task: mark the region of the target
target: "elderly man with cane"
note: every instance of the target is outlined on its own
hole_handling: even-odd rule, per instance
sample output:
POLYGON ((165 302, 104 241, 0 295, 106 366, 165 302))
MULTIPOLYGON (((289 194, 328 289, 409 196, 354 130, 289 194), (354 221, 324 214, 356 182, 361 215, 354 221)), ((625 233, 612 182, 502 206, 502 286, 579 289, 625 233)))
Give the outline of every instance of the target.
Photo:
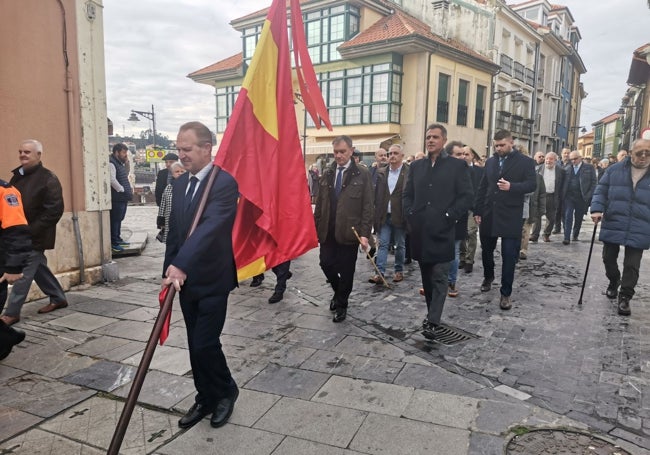
POLYGON ((633 144, 631 153, 621 161, 609 167, 595 189, 591 207, 591 216, 594 223, 602 222, 599 238, 603 243, 603 260, 609 284, 606 291, 607 297, 614 299, 618 296, 618 315, 628 316, 631 314, 630 301, 634 295, 639 273, 643 250, 650 248, 650 174, 648 170, 650 163, 650 140, 638 139, 633 144), (620 246, 625 247, 622 276, 617 263, 620 246))

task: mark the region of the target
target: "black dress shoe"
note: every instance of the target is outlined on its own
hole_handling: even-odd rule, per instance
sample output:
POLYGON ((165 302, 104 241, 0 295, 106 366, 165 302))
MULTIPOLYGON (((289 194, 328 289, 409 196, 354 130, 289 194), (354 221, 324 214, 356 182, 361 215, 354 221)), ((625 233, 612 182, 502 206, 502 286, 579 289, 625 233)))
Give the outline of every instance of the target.
POLYGON ((605 293, 608 298, 613 299, 617 298, 618 294, 618 282, 610 282, 607 288, 605 293))
POLYGON ((330 301, 329 309, 333 312, 336 311, 337 303, 336 297, 333 297, 330 301))
POLYGON ((239 390, 237 388, 234 395, 230 397, 220 399, 210 420, 210 425, 214 428, 218 428, 226 424, 232 413, 234 409, 234 405, 237 399, 239 394, 239 390))
POLYGON ((259 287, 262 283, 264 279, 264 275, 262 274, 263 275, 258 275, 254 277, 253 278, 251 284, 250 282, 250 287, 259 287))
POLYGON ((283 301, 283 293, 281 292, 276 292, 278 291, 274 292, 272 296, 268 299, 268 303, 270 304, 274 304, 280 302, 282 299, 283 301))
POLYGON ((465 273, 472 273, 473 269, 473 264, 471 263, 466 263, 464 269, 465 273))
POLYGON ((345 308, 337 308, 333 318, 333 322, 336 323, 344 321, 346 319, 347 311, 345 308))
POLYGON ((432 323, 427 320, 425 320, 424 322, 423 320, 422 334, 426 339, 430 340, 434 340, 436 337, 436 333, 435 333, 437 326, 437 325, 432 323))
POLYGON ((189 410, 178 422, 179 427, 185 429, 189 428, 193 426, 200 421, 212 411, 203 404, 195 403, 189 410))
POLYGON ((630 316, 631 314, 630 301, 630 297, 621 295, 619 296, 618 305, 618 314, 621 315, 626 316, 630 316))
POLYGON ((570 243, 570 241, 568 240, 563 240, 562 243, 564 245, 569 245, 570 243))
POLYGON ((482 283, 480 288, 481 292, 486 292, 490 291, 492 283, 494 279, 495 278, 485 278, 482 283))

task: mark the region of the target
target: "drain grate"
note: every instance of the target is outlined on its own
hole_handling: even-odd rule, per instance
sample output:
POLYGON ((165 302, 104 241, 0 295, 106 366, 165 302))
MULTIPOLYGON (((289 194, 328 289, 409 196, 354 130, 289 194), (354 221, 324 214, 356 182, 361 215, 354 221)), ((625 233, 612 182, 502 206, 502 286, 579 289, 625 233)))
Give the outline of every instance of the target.
POLYGON ((590 434, 579 431, 569 430, 541 429, 530 430, 523 428, 527 433, 517 435, 510 440, 506 448, 506 454, 511 455, 534 455, 555 454, 578 455, 632 455, 628 451, 607 441, 590 434))
POLYGON ((472 339, 476 339, 479 337, 472 334, 451 326, 441 324, 436 328, 435 333, 435 339, 431 341, 448 346, 452 345, 472 339))

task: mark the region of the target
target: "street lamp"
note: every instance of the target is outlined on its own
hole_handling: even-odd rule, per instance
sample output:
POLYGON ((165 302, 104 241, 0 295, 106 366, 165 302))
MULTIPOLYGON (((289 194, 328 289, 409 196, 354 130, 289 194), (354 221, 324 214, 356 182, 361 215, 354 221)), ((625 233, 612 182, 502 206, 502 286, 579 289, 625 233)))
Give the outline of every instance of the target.
POLYGON ((568 127, 568 129, 573 130, 573 129, 577 130, 581 130, 580 131, 581 134, 585 134, 587 131, 585 127, 583 126, 571 126, 573 127, 568 127))
POLYGON ((152 121, 153 139, 153 148, 155 151, 156 145, 156 131, 155 116, 154 105, 152 104, 151 108, 151 112, 132 110, 130 116, 126 121, 136 122, 140 121, 138 115, 143 117, 151 121, 152 121))

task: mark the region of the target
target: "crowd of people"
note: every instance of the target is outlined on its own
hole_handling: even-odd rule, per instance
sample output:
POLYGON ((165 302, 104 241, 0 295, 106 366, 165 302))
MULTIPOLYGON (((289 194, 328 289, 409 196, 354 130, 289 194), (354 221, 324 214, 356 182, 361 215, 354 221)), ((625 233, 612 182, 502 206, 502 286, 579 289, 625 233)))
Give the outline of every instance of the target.
MULTIPOLYGON (((650 247, 650 140, 638 139, 629 151, 592 164, 576 150, 529 154, 524 146, 516 146, 511 132, 499 129, 493 136, 494 155, 485 158, 460 141, 448 141, 446 128, 440 124, 428 125, 424 139, 425 151, 406 156, 403 144, 377 150, 372 165, 363 164, 350 136, 341 135, 332 140, 333 162, 320 171, 315 165, 308 170, 309 186, 314 206, 314 223, 319 242, 319 264, 333 292, 328 304, 336 324, 346 319, 353 287, 359 246, 375 264, 376 273, 369 282, 389 287, 404 280, 404 265, 413 260, 418 262, 426 307, 421 332, 426 339, 435 340, 439 333, 446 298, 459 296, 458 273, 472 274, 477 245, 480 241, 483 276, 480 291, 490 292, 497 276, 494 255, 499 242, 501 258, 499 308, 510 310, 517 261, 528 259, 527 242, 551 242, 552 235, 561 234, 565 247, 578 240, 581 224, 589 209, 594 223, 602 223, 603 261, 609 284, 604 294, 618 301, 618 314, 629 317, 643 251, 650 247), (625 249, 622 272, 617 261, 621 246, 625 249), (394 252, 392 276, 388 277, 390 252, 394 252)), ((213 134, 200 122, 190 122, 180 127, 176 144, 177 152, 165 155, 166 167, 159 173, 156 186, 159 238, 166 246, 161 287, 177 290, 185 322, 196 394, 195 403, 179 421, 179 427, 189 428, 209 414, 212 427, 220 427, 228 421, 240 392, 231 375, 220 342, 229 293, 238 285, 232 239, 238 196, 238 184, 232 176, 212 165, 213 134), (201 194, 208 192, 207 207, 192 234, 188 236, 201 194), (217 174, 211 187, 207 185, 211 173, 217 174)), ((56 225, 63 212, 62 188, 56 176, 41 164, 43 148, 39 141, 27 140, 19 148, 20 166, 14 170, 11 182, 0 181, 1 206, 0 297, 9 304, 0 318, 0 359, 25 335, 11 326, 20 320, 20 310, 33 279, 50 300, 39 312, 46 313, 68 306, 61 286, 48 267, 44 251, 54 247, 56 225), (15 284, 7 300, 7 282, 15 284)), ((109 159, 111 178, 111 242, 114 253, 124 246, 120 230, 131 188, 125 173, 126 147, 117 143, 109 159)), ((269 303, 280 303, 291 275, 289 260, 272 268, 278 279, 269 303)), ((250 286, 261 285, 264 274, 254 277, 250 286)))

